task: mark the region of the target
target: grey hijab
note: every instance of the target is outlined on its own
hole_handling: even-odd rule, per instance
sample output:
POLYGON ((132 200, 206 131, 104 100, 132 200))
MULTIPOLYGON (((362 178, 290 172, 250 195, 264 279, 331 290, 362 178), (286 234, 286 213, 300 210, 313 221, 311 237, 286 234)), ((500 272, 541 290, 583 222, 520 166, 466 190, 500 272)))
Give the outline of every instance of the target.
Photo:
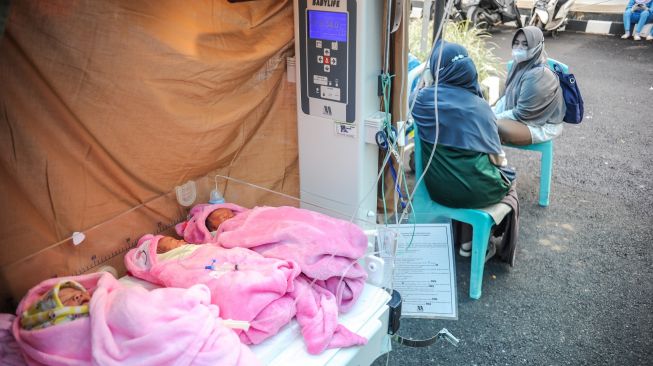
POLYGON ((544 50, 544 36, 540 28, 529 26, 518 30, 513 38, 513 42, 517 35, 521 32, 525 35, 528 45, 528 59, 520 63, 514 63, 507 77, 505 91, 505 104, 506 110, 512 109, 515 116, 518 120, 528 125, 537 126, 542 126, 546 123, 561 123, 565 114, 565 107, 562 93, 557 76, 547 66, 547 56, 544 50))

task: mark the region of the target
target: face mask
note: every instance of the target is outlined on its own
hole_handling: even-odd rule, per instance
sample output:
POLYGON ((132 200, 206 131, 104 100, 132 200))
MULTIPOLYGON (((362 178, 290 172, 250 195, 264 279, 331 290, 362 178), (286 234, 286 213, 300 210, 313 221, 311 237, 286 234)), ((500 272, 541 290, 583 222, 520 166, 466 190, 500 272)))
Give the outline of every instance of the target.
POLYGON ((535 47, 528 50, 528 57, 529 59, 534 57, 536 55, 534 54, 539 54, 542 50, 544 46, 543 41, 539 43, 535 47))
POLYGON ((519 49, 513 49, 512 52, 512 56, 516 63, 520 63, 526 61, 528 58, 528 54, 527 50, 519 49))

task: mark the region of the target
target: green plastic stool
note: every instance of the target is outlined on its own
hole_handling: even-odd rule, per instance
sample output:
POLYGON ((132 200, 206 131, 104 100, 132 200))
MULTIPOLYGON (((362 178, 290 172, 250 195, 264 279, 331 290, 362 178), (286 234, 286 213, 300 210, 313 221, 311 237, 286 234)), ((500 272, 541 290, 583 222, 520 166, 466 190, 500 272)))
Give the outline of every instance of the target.
MULTIPOLYGON (((432 201, 426 189, 424 181, 422 181, 416 188, 413 198, 413 207, 414 219, 416 223, 428 223, 454 219, 471 225, 473 229, 471 265, 469 296, 474 299, 481 298, 483 272, 487 247, 494 221, 490 215, 483 211, 475 209, 451 208, 432 201)), ((422 175, 423 169, 421 150, 421 143, 416 130, 417 126, 415 124, 415 136, 414 140, 415 152, 415 176, 417 180, 422 175)))

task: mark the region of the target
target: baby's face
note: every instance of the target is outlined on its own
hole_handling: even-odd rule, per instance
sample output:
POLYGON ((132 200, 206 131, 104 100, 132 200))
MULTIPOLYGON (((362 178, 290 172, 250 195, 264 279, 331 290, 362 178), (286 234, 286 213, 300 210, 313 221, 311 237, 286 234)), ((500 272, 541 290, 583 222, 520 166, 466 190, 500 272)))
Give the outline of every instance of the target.
POLYGON ((59 298, 64 306, 78 306, 83 305, 89 303, 91 298, 90 294, 79 289, 64 287, 59 290, 59 298))
POLYGON ((225 221, 234 217, 235 216, 232 210, 225 208, 220 208, 210 213, 206 220, 206 224, 209 231, 213 231, 217 230, 220 225, 225 221))
POLYGON ((179 247, 188 243, 184 242, 186 241, 176 239, 172 237, 166 236, 159 240, 157 247, 157 252, 158 254, 165 253, 171 250, 179 247))

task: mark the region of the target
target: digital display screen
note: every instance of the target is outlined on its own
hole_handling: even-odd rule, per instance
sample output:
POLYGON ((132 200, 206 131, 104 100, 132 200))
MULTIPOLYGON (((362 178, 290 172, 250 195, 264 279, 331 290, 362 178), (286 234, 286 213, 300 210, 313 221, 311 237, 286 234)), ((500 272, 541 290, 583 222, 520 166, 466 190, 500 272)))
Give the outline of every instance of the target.
POLYGON ((347 42, 347 13, 319 11, 309 10, 308 13, 309 38, 325 40, 347 42))

